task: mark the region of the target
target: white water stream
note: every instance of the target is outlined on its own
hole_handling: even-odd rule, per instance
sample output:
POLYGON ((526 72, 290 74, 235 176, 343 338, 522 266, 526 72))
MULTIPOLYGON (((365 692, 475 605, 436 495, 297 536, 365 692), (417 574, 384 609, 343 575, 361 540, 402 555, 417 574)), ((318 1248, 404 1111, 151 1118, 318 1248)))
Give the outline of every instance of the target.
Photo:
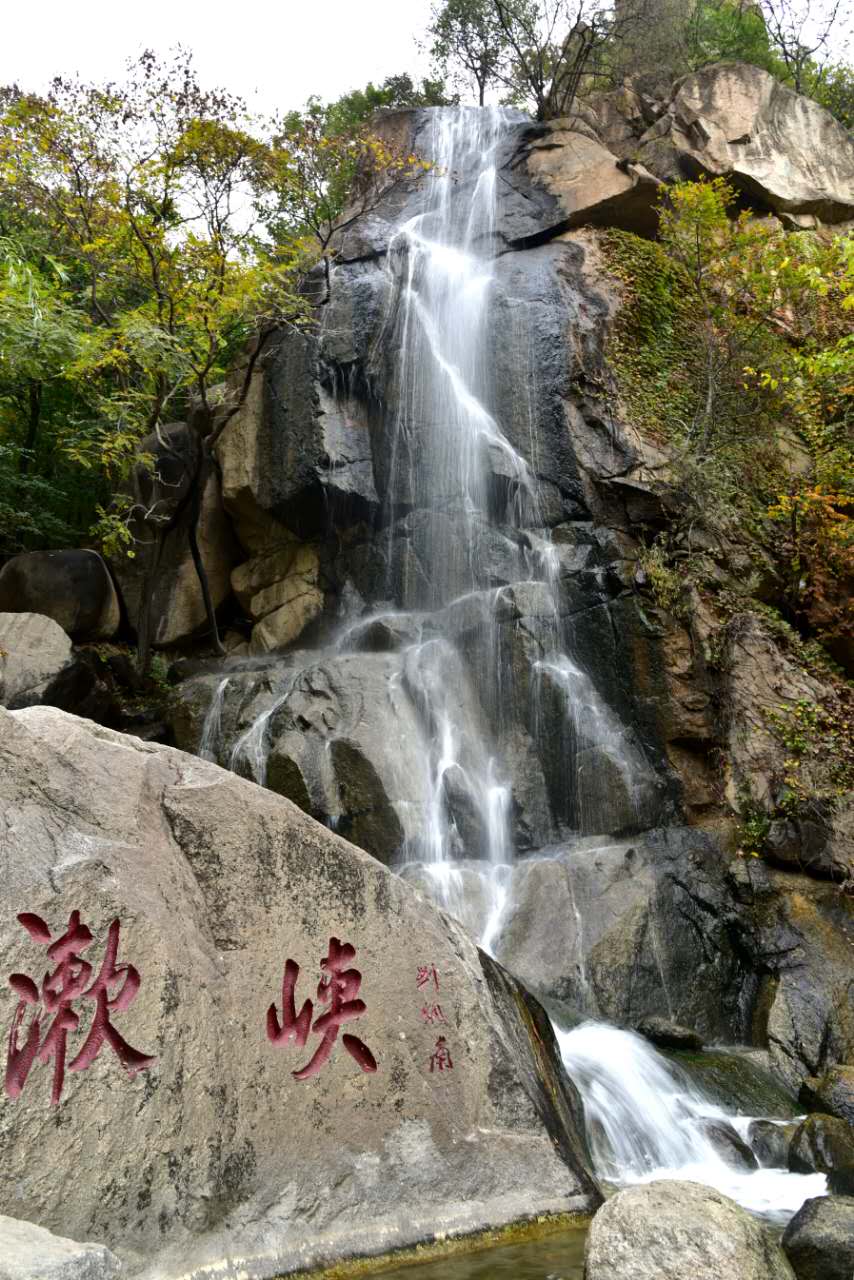
POLYGON ((717 1121, 731 1125, 744 1141, 750 1119, 776 1119, 733 1115, 709 1100, 685 1074, 637 1034, 590 1021, 568 1032, 555 1029, 565 1068, 582 1095, 589 1143, 596 1170, 603 1179, 621 1185, 664 1179, 683 1179, 712 1186, 750 1210, 773 1219, 786 1220, 809 1198, 826 1194, 826 1179, 822 1174, 800 1175, 776 1168, 742 1169, 729 1162, 710 1138, 707 1123, 717 1121))
MULTIPOLYGON (((435 167, 425 181, 423 210, 398 228, 386 257, 390 302, 381 347, 395 352, 386 510, 388 580, 385 603, 372 614, 345 621, 329 651, 338 655, 358 652, 368 631, 382 625, 405 634, 402 682, 423 726, 423 776, 402 777, 393 803, 417 810, 400 853, 405 861, 421 863, 435 898, 476 934, 488 952, 496 945, 509 899, 514 857, 512 782, 502 747, 505 713, 521 675, 529 698, 535 748, 553 758, 569 800, 559 820, 584 835, 615 831, 613 792, 639 815, 650 811, 656 779, 641 751, 575 658, 560 615, 559 556, 540 515, 537 478, 497 421, 490 337, 496 264, 494 239, 498 153, 512 114, 494 108, 433 111, 425 150, 435 167), (538 631, 515 670, 503 655, 501 629, 531 611, 538 631), (428 516, 417 557, 399 563, 397 513, 409 510, 428 516), (463 660, 454 636, 457 622, 478 638, 463 660), (417 613, 388 608, 389 603, 416 604, 417 613), (566 728, 553 732, 555 704, 566 728), (529 602, 514 615, 519 594, 529 602)), ((823 1176, 802 1177, 771 1168, 748 1173, 729 1164, 708 1137, 705 1122, 726 1120, 743 1131, 747 1118, 727 1116, 638 1035, 587 1022, 569 1033, 557 1032, 566 1069, 582 1093, 594 1161, 601 1176, 618 1184, 678 1176, 713 1185, 756 1212, 788 1216, 809 1196, 824 1193, 823 1176)), ((265 784, 273 719, 291 695, 297 672, 290 669, 231 748, 230 766, 265 784)), ((199 748, 206 759, 224 755, 219 740, 227 679, 214 689, 199 748)), ((530 401, 529 452, 534 467, 537 455, 536 397, 532 385, 519 385, 519 396, 530 401)), ((327 740, 315 765, 324 776, 324 793, 335 794, 334 771, 327 740)), ((573 899, 581 977, 583 920, 573 899)), ((337 822, 337 805, 330 800, 328 822, 337 822)))

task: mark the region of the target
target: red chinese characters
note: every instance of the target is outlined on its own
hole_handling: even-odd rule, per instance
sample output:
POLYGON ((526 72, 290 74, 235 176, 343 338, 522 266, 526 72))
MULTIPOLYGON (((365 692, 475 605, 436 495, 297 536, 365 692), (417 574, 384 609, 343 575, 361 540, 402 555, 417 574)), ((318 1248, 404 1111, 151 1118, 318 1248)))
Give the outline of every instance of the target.
MULTIPOLYGON (((434 992, 438 993, 440 986, 439 975, 435 964, 432 963, 416 967, 416 989, 429 991, 429 996, 419 1011, 424 1025, 433 1026, 437 1024, 448 1025, 448 1021, 440 1003, 432 997, 434 992)), ((454 1064, 445 1035, 440 1035, 436 1041, 434 1051, 431 1053, 429 1067, 431 1073, 453 1070, 454 1064)))
POLYGON ((421 1016, 423 1021, 427 1024, 441 1023, 446 1024, 447 1020, 440 1004, 435 1002, 426 1004, 421 1009, 421 1016))
POLYGON ((79 999, 96 1003, 91 1025, 82 1047, 66 1068, 73 1073, 90 1067, 107 1043, 131 1077, 152 1065, 157 1060, 131 1047, 114 1026, 110 1015, 128 1010, 140 989, 141 977, 133 965, 117 965, 120 925, 118 918, 110 924, 104 956, 98 975, 90 985, 93 966, 80 955, 95 941, 89 928, 80 922, 80 911, 71 912, 65 933, 54 940, 45 921, 33 913, 23 913, 16 917, 35 942, 47 946, 47 956, 55 968, 43 978, 40 990, 29 976, 12 973, 8 982, 19 998, 9 1035, 5 1077, 6 1094, 14 1099, 20 1096, 34 1063, 54 1061, 51 1105, 59 1104, 64 1086, 68 1035, 78 1029, 81 1016, 70 1007, 79 999), (19 1033, 28 1007, 37 1007, 23 1042, 19 1045, 19 1033), (47 1027, 48 1016, 54 1017, 47 1027))
POLYGON ((439 990, 439 976, 434 964, 418 966, 416 972, 416 986, 420 989, 428 985, 432 984, 435 990, 439 990))
POLYGON ((453 1069, 453 1061, 444 1036, 439 1036, 430 1060, 430 1072, 438 1071, 441 1072, 448 1070, 453 1069))
MULTIPOLYGON (((291 1072, 298 1081, 306 1080, 317 1074, 328 1060, 343 1024, 361 1016, 367 1011, 364 1001, 358 998, 362 977, 358 970, 346 967, 355 957, 355 947, 332 936, 329 943, 329 954, 320 962, 323 973, 317 988, 317 999, 330 1007, 312 1023, 314 1012, 312 1000, 307 999, 297 1015, 295 1000, 295 992, 300 970, 299 965, 291 959, 286 960, 282 988, 282 1013, 280 1022, 275 1003, 267 1011, 267 1037, 276 1047, 284 1047, 292 1040, 297 1047, 304 1048, 310 1033, 321 1035, 321 1039, 313 1055, 303 1068, 291 1072)), ((345 1033, 342 1037, 343 1046, 365 1073, 377 1071, 377 1063, 370 1049, 356 1036, 345 1033)))

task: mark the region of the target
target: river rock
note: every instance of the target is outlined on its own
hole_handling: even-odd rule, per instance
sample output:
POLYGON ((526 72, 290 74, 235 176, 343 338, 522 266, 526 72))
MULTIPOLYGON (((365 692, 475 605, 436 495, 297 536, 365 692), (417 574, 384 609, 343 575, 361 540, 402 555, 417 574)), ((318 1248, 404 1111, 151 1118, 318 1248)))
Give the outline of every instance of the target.
POLYGON ((844 1120, 854 1126, 854 1067, 841 1065, 830 1068, 820 1079, 809 1078, 801 1085, 800 1100, 811 1110, 823 1111, 844 1120))
POLYGON ((660 178, 673 182, 705 175, 724 178, 797 226, 844 222, 854 218, 854 141, 850 132, 812 99, 797 94, 760 67, 737 62, 707 66, 679 81, 665 113, 642 137, 636 154, 639 161, 660 178))
POLYGON ((113 638, 120 624, 119 602, 113 582, 104 560, 97 552, 85 549, 70 550, 25 552, 7 561, 0 572, 0 611, 35 613, 51 617, 75 640, 103 640, 113 638))
POLYGON ((794 1135, 789 1150, 789 1168, 796 1172, 807 1173, 815 1171, 826 1174, 830 1191, 842 1195, 854 1195, 854 1126, 838 1118, 820 1114, 812 1114, 803 1121, 794 1135))
POLYGON ((636 1029, 640 1035, 658 1047, 665 1049, 696 1051, 702 1050, 704 1043, 703 1038, 693 1030, 658 1016, 648 1016, 638 1023, 636 1029))
MULTIPOLYGON (((56 1110, 50 1108, 52 1065, 17 1066, 16 1095, 0 1102, 4 1157, 0 1186, 5 1201, 48 1230, 107 1243, 132 1277, 200 1277, 211 1272, 266 1280, 281 1273, 558 1210, 590 1210, 599 1199, 575 1126, 581 1103, 560 1073, 552 1032, 542 1012, 447 918, 377 862, 306 817, 285 799, 174 749, 146 744, 46 707, 0 717, 0 795, 7 820, 3 835, 3 948, 7 972, 42 973, 45 943, 81 915, 78 951, 104 976, 127 1073, 109 1044, 95 1042, 73 1070, 92 1019, 87 999, 79 999, 56 1110), (285 960, 294 961, 297 1005, 315 995, 318 974, 350 969, 350 993, 364 1001, 321 1069, 301 1080, 292 1074, 314 1058, 321 1036, 295 1030, 298 1044, 271 1041, 286 1024, 285 960)), ((0 1020, 8 1029, 24 979, 0 996, 0 1020)))
POLYGON ((781 1123, 762 1119, 751 1121, 748 1130, 748 1142, 762 1168, 788 1168, 788 1159, 790 1144, 799 1126, 797 1123, 781 1123))
POLYGON ((593 1218, 587 1243, 585 1258, 585 1280, 698 1280, 723 1280, 723 1276, 741 1280, 793 1280, 794 1272, 766 1226, 718 1191, 690 1182, 668 1180, 627 1188, 606 1202, 593 1218))
POLYGON ((72 662, 72 644, 67 634, 59 624, 51 618, 37 613, 0 613, 0 704, 13 709, 37 704, 48 692, 52 684, 72 662))
POLYGON ((725 1121, 707 1120, 703 1125, 703 1132, 723 1159, 734 1168, 752 1172, 760 1166, 756 1155, 748 1144, 743 1141, 733 1126, 725 1121))
POLYGON ((81 1243, 60 1237, 33 1223, 0 1215, 0 1280, 112 1280, 121 1270, 120 1260, 101 1244, 81 1243))
POLYGON ((782 1241, 782 1246, 799 1280, 850 1280, 854 1272, 854 1197, 833 1196, 808 1199, 787 1225, 782 1241))

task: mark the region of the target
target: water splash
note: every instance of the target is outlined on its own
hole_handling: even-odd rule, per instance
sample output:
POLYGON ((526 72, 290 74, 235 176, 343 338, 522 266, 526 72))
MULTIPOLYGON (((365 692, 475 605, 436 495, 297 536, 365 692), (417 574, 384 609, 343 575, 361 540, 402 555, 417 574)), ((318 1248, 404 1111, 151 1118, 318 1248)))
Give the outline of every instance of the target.
POLYGON ((798 1175, 783 1169, 763 1168, 753 1171, 740 1169, 727 1162, 709 1136, 709 1123, 718 1121, 743 1129, 747 1118, 731 1116, 710 1100, 675 1066, 637 1034, 595 1022, 586 1022, 568 1032, 555 1029, 564 1065, 582 1095, 589 1143, 597 1172, 605 1180, 622 1185, 665 1179, 684 1179, 712 1186, 753 1212, 783 1221, 796 1212, 807 1198, 826 1194, 826 1179, 822 1174, 798 1175))

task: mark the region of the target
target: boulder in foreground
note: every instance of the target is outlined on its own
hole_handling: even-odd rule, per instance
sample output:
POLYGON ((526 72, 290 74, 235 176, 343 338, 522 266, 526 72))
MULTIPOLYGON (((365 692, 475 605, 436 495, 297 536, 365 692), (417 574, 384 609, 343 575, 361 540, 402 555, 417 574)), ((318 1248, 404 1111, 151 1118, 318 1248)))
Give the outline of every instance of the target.
MULTIPOLYGON (((9 1094, 0 1097, 0 1197, 23 1217, 64 1235, 102 1241, 121 1258, 127 1275, 163 1280, 210 1274, 254 1280, 550 1212, 589 1211, 600 1199, 579 1135, 580 1100, 561 1072, 546 1015, 450 921, 392 873, 273 793, 171 748, 149 745, 47 707, 0 714, 0 805, 7 820, 0 838, 0 935, 6 970, 17 982, 0 986, 3 1035, 19 1020, 9 1094), (73 1015, 63 1073, 28 1056, 42 975, 63 963, 45 953, 61 936, 68 966, 57 981, 73 1015)), ((42 1014, 41 1042, 51 1022, 42 1014)))
POLYGON ((0 1215, 0 1280, 111 1280, 119 1275, 121 1268, 120 1260, 102 1245, 90 1243, 82 1243, 59 1237, 32 1223, 0 1215))
POLYGON ((854 1273, 854 1197, 831 1196, 808 1199, 787 1225, 782 1242, 784 1250, 799 1280, 850 1280, 854 1273))
POLYGON ((624 1189, 606 1203, 595 1215, 587 1241, 585 1280, 724 1280, 793 1280, 794 1274, 782 1251, 763 1224, 718 1191, 692 1182, 664 1180, 624 1189))

